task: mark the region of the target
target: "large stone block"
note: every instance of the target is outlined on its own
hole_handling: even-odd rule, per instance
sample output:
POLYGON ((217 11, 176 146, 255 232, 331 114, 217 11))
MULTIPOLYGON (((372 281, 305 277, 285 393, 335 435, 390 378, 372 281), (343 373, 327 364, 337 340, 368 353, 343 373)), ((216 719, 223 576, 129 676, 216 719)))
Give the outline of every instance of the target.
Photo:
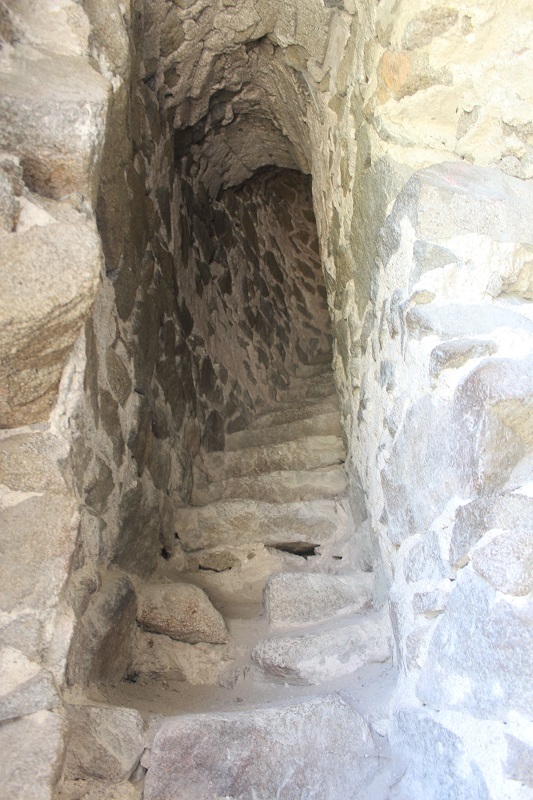
POLYGON ((1 235, 0 252, 0 280, 2 287, 0 298, 0 349, 3 355, 0 370, 0 426, 12 427, 46 419, 55 400, 61 373, 69 353, 80 332, 85 317, 94 299, 98 277, 102 264, 100 241, 94 227, 81 219, 78 224, 59 223, 33 227, 21 234, 11 233, 1 235))
POLYGON ((337 695, 330 695, 293 705, 225 714, 187 715, 168 720, 155 737, 145 788, 146 800, 161 800, 177 796, 184 800, 211 800, 230 797, 234 800, 248 800, 253 797, 286 800, 310 800, 317 797, 338 800, 357 796, 372 780, 378 768, 378 760, 368 725, 360 715, 337 695))
POLYGON ((453 573, 442 552, 442 547, 439 535, 436 531, 431 531, 416 540, 406 553, 402 553, 403 557, 403 571, 405 580, 409 583, 423 581, 434 584, 445 578, 453 578, 453 573))
POLYGON ((10 647, 0 649, 0 721, 10 719, 46 709, 52 709, 58 706, 60 702, 59 697, 52 674, 27 658, 19 651, 10 647))
POLYGON ((437 709, 450 709, 464 711, 482 719, 490 717, 506 721, 513 710, 528 716, 533 702, 533 635, 531 627, 531 608, 507 601, 467 567, 438 621, 417 686, 417 696, 426 704, 437 709))
POLYGON ((372 595, 373 577, 372 573, 363 573, 355 577, 320 574, 278 573, 270 577, 265 588, 264 602, 270 624, 280 626, 287 625, 317 623, 339 615, 353 614, 370 608, 372 604, 372 595))
POLYGON ((58 462, 64 455, 63 443, 58 438, 46 433, 32 432, 8 436, 0 440, 0 482, 14 491, 63 493, 67 491, 58 462))
POLYGON ((144 676, 150 681, 158 674, 165 673, 172 681, 183 680, 194 686, 202 685, 219 686, 227 679, 227 675, 235 663, 236 649, 232 643, 226 645, 203 643, 191 644, 173 639, 165 635, 149 633, 139 628, 130 674, 144 676))
POLYGON ((369 663, 385 663, 391 656, 390 639, 390 625, 388 617, 382 613, 370 613, 355 617, 351 623, 298 635, 272 637, 259 642, 252 652, 252 660, 268 677, 288 683, 308 685, 317 684, 355 672, 369 663))
POLYGON ((519 494, 499 494, 477 498, 457 509, 450 543, 450 563, 461 568, 469 559, 470 552, 477 543, 488 531, 496 529, 522 532, 529 535, 533 535, 533 499, 525 495, 519 494))
POLYGON ((119 574, 110 573, 103 577, 100 589, 91 599, 83 617, 77 623, 72 640, 68 659, 67 680, 70 685, 86 685, 91 682, 104 681, 121 681, 130 666, 136 628, 136 604, 134 591, 129 579, 119 574))
POLYGON ((460 162, 449 162, 436 165, 420 171, 412 177, 397 200, 397 211, 404 210, 414 224, 417 238, 426 241, 439 241, 470 232, 487 236, 499 242, 533 243, 533 187, 526 182, 509 176, 498 170, 460 162))
MULTIPOLYGON (((524 314, 501 306, 486 304, 469 304, 449 303, 445 305, 435 305, 431 304, 413 307, 407 312, 406 319, 407 326, 411 334, 417 338, 427 335, 437 336, 446 339, 458 339, 465 337, 490 334, 500 328, 506 328, 510 330, 520 330, 533 334, 533 322, 524 314)), ((469 357, 478 357, 484 353, 479 345, 477 351, 473 348, 469 357)), ((446 342, 446 348, 459 347, 460 341, 446 342)), ((485 348, 491 343, 485 342, 485 348)))
POLYGON ((458 368, 462 366, 470 360, 494 354, 497 349, 496 344, 491 341, 472 339, 461 339, 457 340, 452 340, 439 345, 432 350, 430 358, 430 374, 436 378, 442 370, 458 368))
POLYGON ((533 419, 531 413, 533 398, 533 356, 521 359, 486 359, 464 379, 457 389, 454 398, 453 424, 459 434, 454 437, 453 457, 457 464, 465 494, 494 492, 518 488, 524 480, 530 480, 531 468, 529 460, 533 443, 533 419))
POLYGON ((408 536, 427 531, 432 521, 441 513, 457 484, 457 480, 451 465, 450 450, 450 411, 445 403, 427 396, 422 398, 410 407, 395 440, 390 459, 382 474, 382 480, 388 520, 388 536, 394 544, 399 544, 408 536))
POLYGON ((533 535, 531 531, 522 530, 503 533, 494 536, 486 542, 482 542, 474 551, 472 555, 472 565, 475 571, 489 583, 495 589, 503 593, 521 596, 528 595, 533 589, 533 535))
POLYGON ((18 57, 13 59, 10 70, 0 72, 0 112, 4 121, 0 131, 0 148, 19 155, 24 168, 26 182, 39 193, 58 198, 71 193, 78 193, 94 199, 98 183, 98 164, 105 130, 107 107, 110 84, 83 59, 55 54, 53 58, 44 56, 29 58, 18 57))
POLYGON ((398 710, 393 718, 391 738, 399 769, 403 773, 399 783, 397 796, 403 800, 452 800, 494 800, 478 767, 469 757, 462 738, 425 710, 416 708, 398 710))
POLYGON ((0 522, 3 530, 2 539, 2 557, 0 561, 0 584, 2 588, 0 606, 3 611, 9 612, 21 607, 35 609, 36 616, 54 608, 67 578, 70 562, 74 549, 76 533, 75 502, 66 496, 54 494, 33 495, 5 508, 0 512, 0 522))
POLYGON ((229 638, 223 618, 213 606, 205 592, 196 586, 188 584, 156 584, 144 586, 137 591, 137 619, 140 625, 147 630, 189 643, 207 642, 212 643, 225 643, 229 638))
POLYGON ((2 754, 0 761, 0 795, 7 800, 52 800, 54 787, 59 777, 63 761, 64 743, 64 721, 60 715, 48 711, 40 711, 28 716, 4 722, 0 726, 0 750, 2 754))
POLYGON ((139 761, 144 748, 143 721, 140 713, 132 709, 122 708, 86 706, 70 706, 65 707, 68 727, 68 740, 64 771, 66 779, 89 779, 93 778, 119 782, 129 779, 139 761))

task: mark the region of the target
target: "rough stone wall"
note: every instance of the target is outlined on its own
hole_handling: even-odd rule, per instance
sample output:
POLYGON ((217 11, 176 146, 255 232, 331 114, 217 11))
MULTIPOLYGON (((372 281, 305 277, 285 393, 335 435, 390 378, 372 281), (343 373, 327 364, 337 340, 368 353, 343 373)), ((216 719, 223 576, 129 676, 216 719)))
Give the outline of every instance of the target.
POLYGON ((512 54, 503 30, 509 25, 496 5, 421 9, 416 3, 380 4, 374 24, 378 37, 355 50, 361 54, 358 88, 348 85, 346 101, 335 100, 337 118, 330 166, 337 170, 325 265, 335 297, 334 325, 338 367, 353 466, 359 470, 378 553, 378 596, 389 598, 401 675, 391 711, 391 742, 401 776, 398 793, 405 798, 526 796, 531 782, 524 767, 530 753, 531 709, 527 696, 532 672, 521 657, 532 646, 526 623, 532 588, 525 579, 531 564, 531 434, 526 420, 531 408, 531 188, 523 179, 530 177, 530 140, 526 131, 527 88, 519 79, 527 53, 518 45, 512 54), (358 141, 355 151, 350 145, 350 132, 358 141))
MULTIPOLYGON (((411 2, 370 4, 346 2, 334 8, 311 2, 291 5, 243 3, 238 9, 215 3, 175 7, 152 25, 152 42, 179 17, 182 31, 176 51, 155 65, 151 79, 178 132, 178 154, 187 151, 198 180, 212 198, 269 162, 310 172, 335 338, 335 363, 344 416, 354 495, 362 485, 370 518, 378 578, 375 596, 383 602, 390 596, 401 673, 391 728, 404 797, 468 795, 495 796, 522 792, 521 754, 527 746, 522 705, 514 717, 511 683, 524 689, 528 668, 496 660, 487 672, 490 652, 506 646, 496 631, 511 628, 516 641, 525 639, 523 612, 517 613, 511 588, 468 565, 468 547, 457 562, 450 548, 451 535, 470 501, 503 502, 529 480, 524 460, 530 435, 521 423, 530 399, 527 363, 520 362, 530 349, 529 319, 528 192, 523 180, 530 177, 527 86, 524 77, 528 28, 526 4, 517 4, 517 36, 507 34, 511 22, 499 4, 471 2, 458 8, 411 2), (458 611, 466 594, 472 619, 495 604, 497 616, 487 630, 478 625, 471 653, 456 656, 461 628, 458 611), (508 711, 505 720, 488 701, 487 679, 508 711), (446 697, 439 685, 439 657, 446 648, 446 697), (483 748, 478 748, 478 719, 483 719, 483 748), (506 745, 510 724, 514 740, 506 745)), ((489 545, 495 511, 476 512, 476 538, 489 545)), ((514 524, 518 537, 529 500, 522 494, 514 524)), ((528 556, 522 551, 520 575, 528 556)))
POLYGON ((331 350, 330 325, 309 182, 306 176, 294 172, 267 170, 235 189, 226 189, 217 201, 210 199, 202 185, 196 187, 183 179, 175 194, 179 217, 175 249, 182 318, 189 321, 194 360, 199 362, 199 405, 197 419, 203 411, 210 421, 203 431, 202 442, 207 449, 222 449, 224 430, 231 433, 244 427, 250 412, 272 401, 281 389, 286 388, 299 363, 307 363, 316 355, 327 355, 331 350))
MULTIPOLYGON (((161 111, 150 78, 118 91, 110 111, 110 130, 103 156, 102 177, 96 210, 106 265, 92 315, 85 327, 86 365, 84 388, 72 424, 75 438, 71 462, 82 512, 79 538, 68 595, 77 617, 69 658, 68 683, 74 685, 121 678, 127 670, 134 640, 134 596, 128 574, 147 577, 162 558, 175 552, 174 511, 189 501, 192 484, 192 461, 200 449, 222 449, 225 432, 242 428, 249 413, 284 386, 297 362, 330 349, 329 321, 308 180, 300 175, 265 174, 213 200, 186 174, 186 164, 176 173, 174 132, 161 111)), ((148 71, 147 36, 150 14, 138 10, 132 36, 139 45, 131 68, 142 75, 148 71)))
POLYGON ((84 10, 77 3, 49 4, 16 2, 0 6, 0 297, 0 508, 2 566, 0 616, 1 795, 5 797, 48 797, 61 772, 65 732, 61 695, 73 622, 66 598, 66 587, 75 548, 80 515, 67 462, 71 436, 70 418, 81 392, 85 360, 78 336, 95 298, 103 257, 94 211, 112 85, 91 64, 90 25, 84 10))
MULTIPOLYGON (((190 333, 183 303, 197 307, 195 272, 205 262, 201 234, 190 240, 191 280, 177 292, 173 257, 183 243, 178 221, 179 199, 194 185, 192 205, 216 214, 229 212, 236 221, 230 251, 245 246, 237 223, 247 189, 233 190, 267 164, 309 172, 333 326, 337 382, 342 404, 353 491, 364 491, 376 562, 376 599, 391 604, 401 676, 392 711, 391 739, 398 763, 400 797, 524 797, 530 785, 531 723, 528 700, 531 548, 530 514, 531 302, 531 154, 530 9, 527 0, 514 1, 512 10, 495 0, 474 0, 444 7, 423 0, 266 2, 137 2, 130 18, 125 4, 88 0, 84 5, 0 4, 2 87, 2 172, 2 251, 9 255, 2 284, 16 287, 2 306, 2 425, 40 423, 42 428, 3 434, 5 521, 16 532, 19 511, 26 526, 13 548, 46 530, 63 531, 57 551, 46 534, 33 571, 58 588, 46 603, 33 596, 34 580, 2 612, 2 642, 12 648, 3 657, 50 682, 39 666, 58 664, 61 682, 73 618, 65 611, 61 644, 52 646, 54 619, 76 537, 76 500, 55 466, 72 435, 83 517, 69 598, 79 619, 73 654, 90 645, 111 678, 125 666, 108 658, 117 608, 126 629, 132 605, 128 580, 107 570, 113 564, 144 574, 163 546, 172 546, 170 504, 187 501, 192 456, 212 411, 218 412, 217 387, 229 403, 232 384, 226 382, 205 316, 190 333), (46 423, 60 374, 94 296, 101 260, 92 211, 100 187, 96 211, 107 265, 83 346, 75 347, 50 424, 46 423), (13 278, 11 249, 26 269, 32 297, 46 298, 59 260, 64 266, 49 304, 38 317, 13 278), (179 367, 179 392, 170 406, 165 374, 173 359, 179 367), (209 378, 209 396, 201 392, 202 363, 211 363, 219 383, 209 378), (85 346, 90 357, 84 379, 87 403, 77 407, 85 346), (98 175, 108 101, 110 106, 101 184, 98 175), (49 474, 38 476, 43 452, 52 454, 49 474), (181 181, 168 178, 188 153, 181 181), (138 91, 129 92, 129 70, 139 75, 138 91), (93 629, 111 631, 111 637, 90 641, 93 629), (68 278, 72 251, 82 268, 68 278), (79 118, 82 135, 65 136, 79 118), (169 473, 172 499, 161 488, 169 473)), ((53 753, 42 756, 47 765, 59 763, 61 718, 48 710, 59 701, 42 691, 36 710, 53 753)), ((222 289, 215 299, 211 281, 225 276, 215 268, 203 288, 229 321, 235 311, 222 289)), ((260 362, 257 328, 245 348, 254 377, 272 367, 260 362)), ((89 680, 94 667, 73 656, 71 681, 89 680)), ((248 375, 238 374, 250 397, 239 397, 234 421, 258 391, 248 375)), ((3 728, 10 741, 24 735, 24 718, 3 728)), ((228 257, 233 286, 239 267, 228 257)), ((258 218, 270 211, 259 197, 258 218)))

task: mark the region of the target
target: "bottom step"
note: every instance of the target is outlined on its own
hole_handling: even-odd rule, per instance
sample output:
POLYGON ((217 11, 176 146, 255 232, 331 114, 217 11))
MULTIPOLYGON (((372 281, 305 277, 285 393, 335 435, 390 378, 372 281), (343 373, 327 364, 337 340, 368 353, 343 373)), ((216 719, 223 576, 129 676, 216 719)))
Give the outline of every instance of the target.
POLYGON ((368 797, 366 790, 378 773, 380 762, 369 727, 364 718, 337 694, 330 694, 295 704, 230 713, 198 714, 169 719, 158 732, 153 744, 144 793, 145 800, 226 800, 343 800, 368 797))

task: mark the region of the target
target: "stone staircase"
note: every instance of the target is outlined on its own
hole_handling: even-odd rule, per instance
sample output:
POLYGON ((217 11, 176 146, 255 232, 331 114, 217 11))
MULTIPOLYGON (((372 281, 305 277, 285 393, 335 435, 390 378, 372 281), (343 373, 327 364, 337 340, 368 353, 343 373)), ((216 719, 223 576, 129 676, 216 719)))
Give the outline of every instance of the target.
POLYGON ((152 745, 144 796, 149 800, 174 797, 186 800, 213 800, 217 798, 305 800, 385 797, 383 767, 386 708, 372 709, 360 683, 385 680, 390 656, 389 625, 386 612, 372 609, 372 573, 356 572, 348 556, 348 543, 354 532, 346 496, 345 453, 340 434, 340 421, 331 368, 311 367, 293 381, 282 402, 256 418, 248 429, 228 436, 224 452, 204 453, 196 464, 192 505, 179 511, 175 525, 180 544, 197 571, 182 571, 169 559, 161 569, 157 580, 191 584, 203 590, 225 621, 228 633, 228 644, 202 645, 226 651, 215 672, 219 686, 201 687, 191 673, 189 691, 205 690, 202 712, 171 717, 158 732, 152 745))
POLYGON ((175 522, 177 550, 145 584, 136 583, 138 630, 130 679, 103 698, 109 705, 139 708, 145 721, 145 749, 137 775, 147 769, 143 798, 156 800, 386 800, 389 783, 387 737, 388 701, 395 678, 390 662, 390 633, 387 611, 372 608, 373 574, 358 569, 353 547, 354 529, 349 509, 339 413, 331 368, 320 365, 301 368, 282 401, 256 418, 248 429, 227 436, 224 452, 204 453, 196 461, 191 505, 178 510, 175 522))

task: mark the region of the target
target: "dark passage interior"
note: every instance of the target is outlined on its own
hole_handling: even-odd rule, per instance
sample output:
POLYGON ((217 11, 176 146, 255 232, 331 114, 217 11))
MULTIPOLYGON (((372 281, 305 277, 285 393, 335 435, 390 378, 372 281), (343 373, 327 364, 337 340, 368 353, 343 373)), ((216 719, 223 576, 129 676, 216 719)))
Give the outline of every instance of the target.
MULTIPOLYGON (((225 497, 221 482, 244 475, 249 466, 239 466, 239 453, 214 461, 218 452, 246 447, 247 428, 258 418, 301 425, 294 433, 281 426, 278 440, 253 433, 251 475, 285 469, 326 467, 344 461, 331 365, 332 349, 331 326, 312 203, 310 177, 288 169, 262 168, 242 185, 221 190, 215 200, 186 173, 187 157, 182 158, 172 187, 158 187, 145 198, 153 228, 137 235, 144 248, 138 271, 108 268, 105 280, 119 311, 113 340, 103 361, 98 354, 98 341, 109 336, 109 317, 98 309, 86 328, 89 367, 85 381, 87 404, 78 418, 80 433, 74 453, 74 469, 86 510, 70 590, 79 617, 69 657, 69 682, 73 686, 131 677, 135 647, 134 590, 129 580, 146 579, 156 570, 182 573, 190 570, 223 571, 240 562, 233 553, 193 557, 183 549, 177 517, 182 509, 225 497), (110 570, 103 587, 95 593, 91 574, 110 570), (94 535, 99 530, 100 552, 94 560, 94 535), (123 363, 133 361, 134 376, 131 382, 123 363), (304 437, 323 435, 312 443, 304 437), (304 436, 302 444, 287 441, 304 436), (303 418, 316 414, 317 423, 303 418)), ((322 541, 284 531, 280 515, 280 531, 271 533, 268 545, 298 562, 314 556, 322 541)), ((256 568, 246 616, 260 611, 262 589, 270 568, 256 568)), ((103 184, 100 225, 110 261, 117 231, 107 219, 103 184)), ((286 490, 286 501, 310 500, 321 495, 308 484, 286 490)), ((255 499, 269 501, 268 485, 228 491, 255 499)), ((326 488, 326 496, 339 495, 345 483, 326 488)), ((237 603, 238 580, 234 578, 229 605, 237 603)), ((284 498, 279 487, 274 502, 284 498)))

